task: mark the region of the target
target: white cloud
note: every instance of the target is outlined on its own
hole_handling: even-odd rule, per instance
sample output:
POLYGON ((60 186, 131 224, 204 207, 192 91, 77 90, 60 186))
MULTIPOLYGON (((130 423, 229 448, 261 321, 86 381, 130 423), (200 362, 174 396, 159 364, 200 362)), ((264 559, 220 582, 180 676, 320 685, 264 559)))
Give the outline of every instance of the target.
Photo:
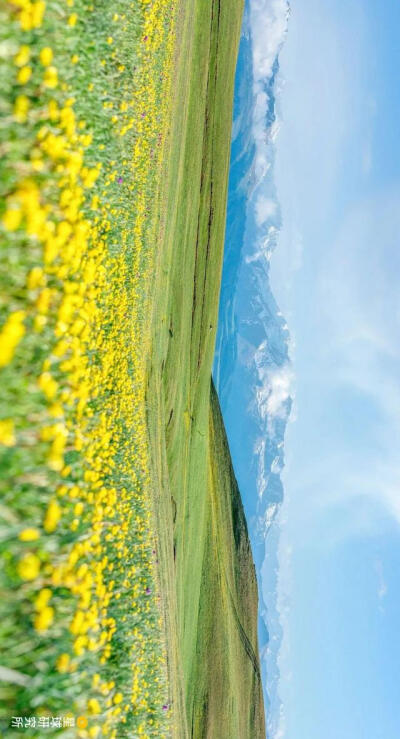
POLYGON ((271 76, 275 60, 286 34, 289 9, 288 4, 286 0, 250 0, 250 23, 253 51, 254 78, 256 83, 263 81, 271 76))
POLYGON ((265 362, 266 342, 263 342, 255 353, 254 358, 257 368, 260 385, 257 390, 257 402, 259 411, 261 418, 272 420, 276 418, 281 418, 283 419, 287 417, 287 401, 294 395, 294 376, 293 369, 290 363, 286 361, 281 367, 273 366, 265 362))
POLYGON ((255 163, 255 176, 257 183, 265 176, 270 167, 271 158, 268 148, 270 142, 275 140, 278 128, 278 124, 273 125, 267 134, 267 123, 269 101, 269 97, 265 89, 266 84, 272 76, 274 63, 284 41, 287 29, 289 9, 287 0, 250 0, 249 11, 249 18, 253 60, 253 94, 254 98, 252 131, 256 148, 255 163))
POLYGON ((255 206, 256 220, 258 226, 262 225, 268 220, 275 217, 277 212, 277 203, 273 200, 263 195, 259 195, 256 202, 255 206))
POLYGON ((266 403, 266 410, 268 415, 278 417, 285 417, 286 413, 285 405, 287 402, 291 394, 293 381, 293 372, 291 367, 287 364, 282 367, 277 369, 271 370, 269 374, 269 391, 266 403))

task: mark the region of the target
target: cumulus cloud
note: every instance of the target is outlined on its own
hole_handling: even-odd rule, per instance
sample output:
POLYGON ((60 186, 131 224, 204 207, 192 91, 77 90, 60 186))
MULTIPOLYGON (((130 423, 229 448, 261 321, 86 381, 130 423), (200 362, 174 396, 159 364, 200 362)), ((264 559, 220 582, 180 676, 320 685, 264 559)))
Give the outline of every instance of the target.
POLYGON ((268 151, 269 142, 274 141, 278 130, 277 122, 267 129, 268 111, 270 100, 266 87, 273 74, 275 62, 285 38, 287 27, 289 8, 287 0, 250 0, 249 18, 253 60, 253 95, 254 99, 252 132, 256 148, 255 163, 255 174, 258 181, 266 175, 270 166, 271 158, 268 151))
POLYGON ((275 217, 277 213, 277 204, 274 200, 263 195, 259 195, 256 201, 255 208, 257 226, 261 226, 270 219, 275 217))
POLYGON ((265 365, 261 363, 258 364, 259 359, 258 354, 262 354, 262 345, 260 351, 256 354, 255 359, 258 366, 258 372, 260 381, 260 385, 257 391, 258 407, 262 418, 276 419, 277 418, 286 419, 288 415, 288 409, 287 404, 293 395, 294 376, 292 367, 289 362, 285 362, 282 366, 278 367, 265 365))
POLYGON ((287 364, 282 367, 270 371, 269 376, 269 390, 266 402, 266 410, 268 415, 283 418, 286 414, 286 404, 291 394, 293 379, 293 373, 290 365, 287 364))
POLYGON ((286 33, 289 9, 287 0, 250 0, 250 23, 253 52, 253 70, 255 83, 264 82, 272 75, 273 67, 286 33))

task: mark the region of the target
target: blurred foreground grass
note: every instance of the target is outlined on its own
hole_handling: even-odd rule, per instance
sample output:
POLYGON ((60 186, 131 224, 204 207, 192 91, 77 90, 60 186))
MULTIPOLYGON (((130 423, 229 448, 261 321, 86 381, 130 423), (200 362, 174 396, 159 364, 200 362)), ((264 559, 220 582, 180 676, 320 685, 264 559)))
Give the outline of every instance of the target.
MULTIPOLYGON (((79 714, 89 717, 88 728, 78 730, 79 737, 168 736, 169 703, 162 624, 157 606, 156 553, 150 501, 148 449, 145 408, 145 361, 149 339, 149 292, 156 246, 159 182, 168 111, 174 40, 174 3, 170 0, 95 0, 3 2, 0 11, 0 451, 0 644, 0 717, 79 714)), ((43 730, 31 728, 24 735, 43 736, 43 730)))

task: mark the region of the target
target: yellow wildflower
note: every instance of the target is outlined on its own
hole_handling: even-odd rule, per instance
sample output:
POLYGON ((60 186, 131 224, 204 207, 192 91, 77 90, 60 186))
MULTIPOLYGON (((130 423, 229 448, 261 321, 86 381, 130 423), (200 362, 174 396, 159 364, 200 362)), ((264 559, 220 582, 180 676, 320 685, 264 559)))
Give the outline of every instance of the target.
POLYGON ((52 623, 54 618, 54 610, 52 607, 46 606, 38 613, 34 621, 35 630, 39 632, 46 631, 52 623))
POLYGON ((88 640, 86 636, 82 635, 80 635, 74 642, 73 647, 74 651, 77 656, 81 656, 84 653, 86 644, 88 640))
POLYGON ((39 313, 47 314, 52 296, 52 292, 50 288, 45 287, 40 293, 37 299, 36 304, 37 309, 39 313))
POLYGON ((68 672, 70 665, 70 657, 68 654, 64 653, 58 657, 56 664, 57 670, 62 673, 68 672))
POLYGON ((17 75, 17 82, 20 84, 26 84, 29 80, 31 78, 32 72, 32 68, 28 66, 22 66, 17 75))
POLYGON ((39 593, 35 600, 34 606, 36 611, 40 611, 44 609, 47 605, 52 596, 52 592, 50 588, 42 588, 39 593))
POLYGON ((0 368, 5 366, 12 360, 16 348, 25 333, 25 328, 23 324, 25 317, 25 311, 16 311, 10 315, 4 326, 0 334, 0 368))
POLYGON ((44 47, 40 52, 39 56, 41 64, 46 67, 50 65, 53 59, 53 52, 51 48, 49 47, 44 47))
POLYGON ((22 30, 27 31, 31 30, 33 26, 32 25, 32 19, 29 10, 22 10, 19 15, 19 20, 22 30))
POLYGON ((53 403, 49 408, 49 413, 52 417, 57 418, 61 418, 64 414, 64 410, 62 405, 58 403, 53 403))
POLYGON ((61 517, 61 510, 60 506, 56 500, 52 500, 49 504, 46 514, 44 522, 44 528, 47 533, 53 532, 57 527, 59 521, 61 517))
POLYGON ((50 89, 57 87, 58 81, 58 72, 56 66, 48 66, 46 68, 43 80, 43 84, 50 89))
POLYGON ((20 532, 19 537, 20 541, 28 542, 37 540, 40 536, 40 532, 35 528, 26 528, 20 532))
POLYGON ((74 515, 77 516, 77 517, 81 515, 84 509, 84 505, 81 501, 77 503, 76 504, 74 507, 74 515))
POLYGON ((60 114, 57 102, 54 100, 50 100, 49 104, 48 105, 48 112, 50 120, 54 122, 58 120, 60 116, 60 114))
POLYGON ((42 315, 36 315, 34 319, 34 330, 39 333, 42 331, 47 322, 47 320, 46 316, 42 315))
POLYGON ((40 569, 40 561, 37 555, 30 553, 21 558, 18 564, 18 573, 21 578, 25 580, 34 580, 38 576, 40 569))
POLYGON ((37 266, 32 269, 29 274, 27 280, 27 286, 29 290, 32 290, 39 287, 43 286, 45 283, 45 276, 42 268, 37 266))
POLYGON ((14 425, 12 419, 4 419, 0 421, 0 444, 7 447, 11 447, 15 445, 16 439, 15 440, 14 425))
POLYGON ((100 681, 100 675, 97 673, 96 672, 93 676, 92 680, 92 684, 93 688, 95 688, 99 685, 100 681))
POLYGON ((90 714, 95 715, 101 714, 101 707, 98 700, 94 698, 90 698, 87 703, 87 707, 90 714))
MULTIPOLYGON (((24 95, 18 95, 15 101, 14 108, 14 116, 18 123, 23 123, 26 121, 29 108, 30 104, 29 99, 24 95)), ((17 228, 21 219, 21 211, 18 211, 19 215, 19 220, 17 220, 17 228)))
POLYGON ((21 46, 18 52, 15 56, 14 58, 14 62, 16 66, 21 67, 25 66, 28 62, 30 58, 30 50, 29 46, 25 45, 21 46))
POLYGON ((48 400, 52 400, 56 393, 58 388, 58 384, 49 372, 44 372, 39 378, 38 383, 40 388, 48 400))
POLYGON ((5 212, 2 219, 3 226, 9 231, 13 231, 17 229, 21 223, 22 217, 22 210, 18 207, 9 207, 5 212))
POLYGON ((43 17, 46 5, 45 0, 39 0, 31 4, 31 8, 32 26, 34 28, 39 28, 42 24, 43 17))

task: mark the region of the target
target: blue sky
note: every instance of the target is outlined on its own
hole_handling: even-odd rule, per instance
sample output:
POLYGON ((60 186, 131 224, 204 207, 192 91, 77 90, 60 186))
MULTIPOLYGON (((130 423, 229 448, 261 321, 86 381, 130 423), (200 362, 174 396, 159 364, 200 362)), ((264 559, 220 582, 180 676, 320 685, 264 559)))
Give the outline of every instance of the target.
POLYGON ((291 331, 296 382, 295 410, 286 435, 285 501, 282 511, 282 532, 280 548, 280 605, 284 629, 280 688, 284 716, 280 736, 286 739, 399 739, 400 733, 400 291, 400 5, 396 0, 293 0, 287 39, 280 58, 283 87, 280 97, 281 128, 277 142, 275 174, 284 227, 271 263, 271 286, 291 331))

